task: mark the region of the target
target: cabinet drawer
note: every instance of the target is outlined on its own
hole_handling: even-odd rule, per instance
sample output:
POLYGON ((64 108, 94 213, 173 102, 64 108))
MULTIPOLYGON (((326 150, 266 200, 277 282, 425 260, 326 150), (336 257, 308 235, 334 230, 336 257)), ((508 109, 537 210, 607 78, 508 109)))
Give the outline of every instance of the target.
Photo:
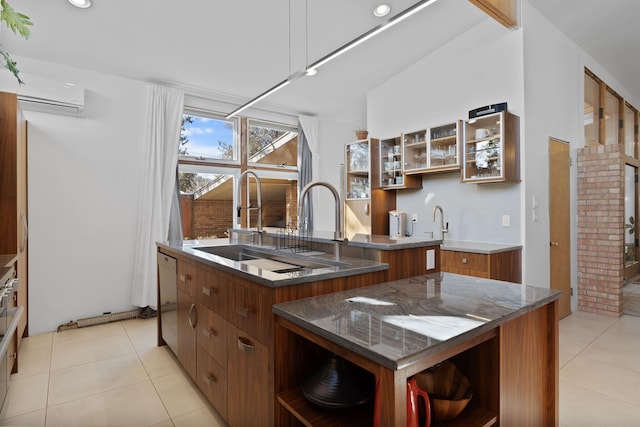
POLYGON ((227 421, 227 386, 228 382, 227 375, 227 371, 214 360, 202 347, 198 346, 197 353, 197 384, 220 415, 227 421))
POLYGON ((227 324, 226 320, 201 304, 198 308, 199 317, 197 327, 197 343, 224 368, 226 368, 227 362, 227 324))
POLYGON ((196 269, 194 265, 179 260, 177 267, 177 285, 178 289, 186 293, 190 296, 195 297, 196 269))
POLYGON ((270 358, 268 348, 249 335, 229 325, 228 340, 229 357, 228 362, 228 424, 232 426, 253 427, 274 426, 274 415, 273 383, 270 382, 273 374, 270 374, 270 358))
POLYGON ((231 296, 231 304, 229 307, 229 319, 232 324, 261 341, 262 343, 266 343, 271 335, 272 326, 271 317, 271 307, 273 303, 269 303, 270 298, 266 295, 264 290, 260 289, 260 285, 253 286, 236 277, 230 290, 231 296))
POLYGON ((224 318, 227 319, 228 295, 229 286, 233 279, 231 275, 218 271, 202 269, 198 269, 197 273, 196 290, 196 297, 199 302, 224 318))
POLYGON ((476 253, 441 250, 441 267, 442 271, 476 276, 481 277, 488 277, 489 273, 489 255, 476 253))

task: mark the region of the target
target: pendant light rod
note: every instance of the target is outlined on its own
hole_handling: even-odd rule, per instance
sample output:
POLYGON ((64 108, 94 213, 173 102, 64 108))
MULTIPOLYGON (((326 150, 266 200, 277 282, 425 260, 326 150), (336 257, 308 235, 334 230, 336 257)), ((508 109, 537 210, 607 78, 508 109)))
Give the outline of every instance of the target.
POLYGON ((235 110, 225 116, 226 120, 238 114, 242 111, 250 107, 261 100, 273 93, 289 84, 292 81, 289 77, 271 88, 252 99, 235 110))
POLYGON ((313 63, 307 69, 307 73, 313 71, 332 60, 362 43, 371 38, 408 18, 414 14, 436 2, 438 0, 422 0, 390 18, 385 22, 373 28, 352 40, 313 63))
POLYGON ((436 2, 438 0, 422 0, 390 18, 385 22, 371 29, 321 58, 310 65, 305 70, 294 73, 276 85, 252 99, 224 117, 230 118, 250 107, 303 75, 312 75, 316 73, 318 68, 369 39, 397 24, 416 13, 436 2))

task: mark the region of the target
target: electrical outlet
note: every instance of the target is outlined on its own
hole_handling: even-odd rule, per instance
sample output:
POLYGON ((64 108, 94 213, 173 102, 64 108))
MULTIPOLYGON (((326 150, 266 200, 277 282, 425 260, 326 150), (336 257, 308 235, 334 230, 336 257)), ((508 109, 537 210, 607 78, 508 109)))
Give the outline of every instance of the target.
POLYGON ((416 223, 417 221, 418 223, 418 214, 414 213, 412 216, 412 222, 416 223))

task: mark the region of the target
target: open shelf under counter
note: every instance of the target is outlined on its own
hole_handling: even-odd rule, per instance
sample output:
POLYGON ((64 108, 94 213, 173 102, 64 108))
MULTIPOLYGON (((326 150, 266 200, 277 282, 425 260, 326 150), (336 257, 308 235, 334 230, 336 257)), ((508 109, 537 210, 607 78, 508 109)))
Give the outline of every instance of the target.
POLYGON ((293 388, 278 394, 277 398, 278 402, 282 405, 304 425, 308 427, 368 427, 373 425, 373 407, 371 403, 366 404, 355 408, 336 410, 331 410, 318 407, 307 400, 304 396, 300 388, 293 388))
MULTIPOLYGON (((556 425, 558 421, 558 321, 557 300, 560 294, 553 290, 446 273, 436 273, 366 287, 273 306, 280 351, 275 360, 278 400, 282 408, 276 421, 283 425, 291 425, 286 417, 295 417, 306 425, 341 425, 340 416, 326 411, 306 413, 308 406, 295 391, 305 377, 321 359, 310 357, 323 351, 333 353, 367 370, 376 376, 378 383, 376 394, 381 427, 406 425, 406 379, 444 360, 450 360, 462 371, 474 388, 474 395, 468 407, 455 419, 445 423, 433 422, 432 426, 489 426, 499 423, 503 425, 556 425), (460 320, 445 328, 435 319, 446 315, 460 320), (309 420, 319 415, 318 424, 309 420)), ((375 416, 369 407, 367 417, 375 416)))

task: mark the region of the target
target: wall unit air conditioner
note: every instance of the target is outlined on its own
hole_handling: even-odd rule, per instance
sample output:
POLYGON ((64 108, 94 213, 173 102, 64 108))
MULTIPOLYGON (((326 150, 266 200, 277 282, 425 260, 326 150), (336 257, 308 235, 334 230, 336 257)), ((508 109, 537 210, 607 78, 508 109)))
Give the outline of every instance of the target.
POLYGON ((26 110, 78 117, 84 116, 85 97, 85 89, 72 83, 65 83, 39 76, 23 74, 21 72, 21 77, 25 84, 18 86, 15 91, 17 94, 18 100, 22 108, 26 110))

